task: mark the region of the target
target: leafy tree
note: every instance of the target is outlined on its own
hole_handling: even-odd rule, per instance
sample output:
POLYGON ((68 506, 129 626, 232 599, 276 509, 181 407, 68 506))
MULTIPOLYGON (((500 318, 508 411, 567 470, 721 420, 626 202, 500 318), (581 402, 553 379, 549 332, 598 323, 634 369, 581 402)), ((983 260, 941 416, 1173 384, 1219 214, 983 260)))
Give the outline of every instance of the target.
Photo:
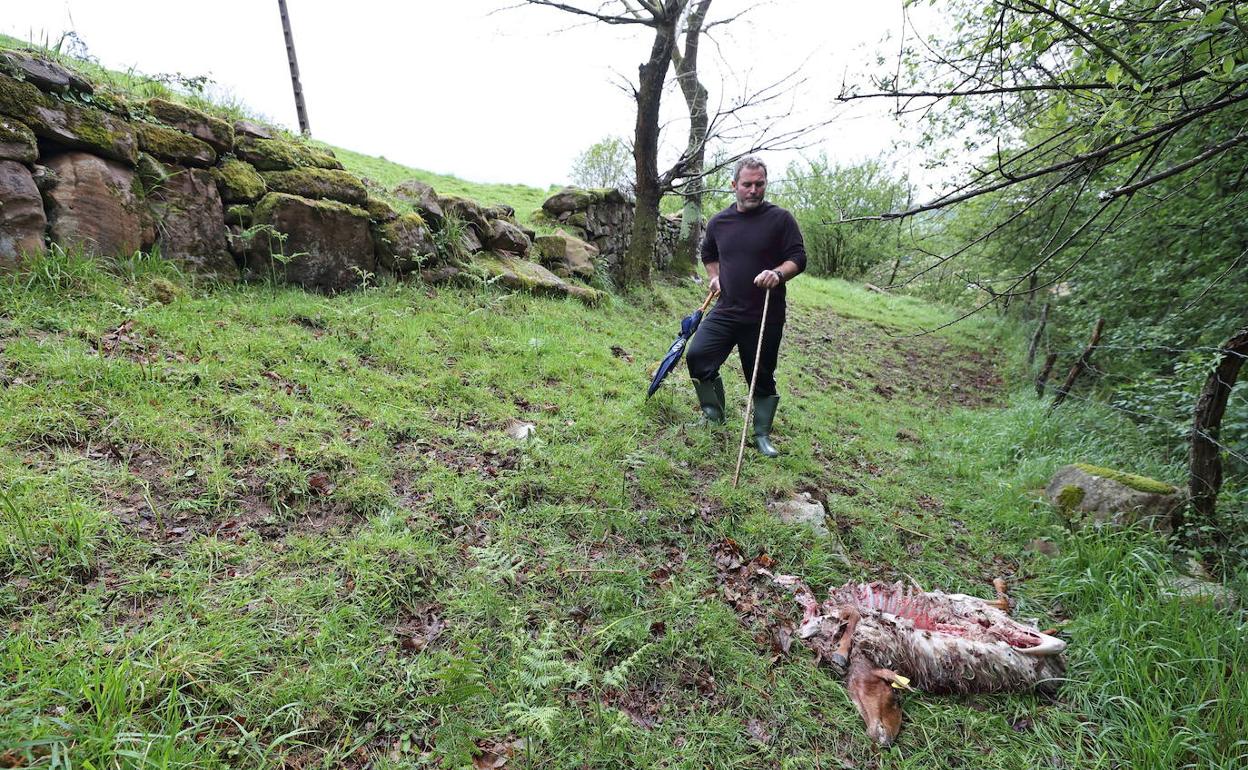
POLYGON ((632 152, 625 139, 614 136, 609 136, 589 147, 575 159, 570 174, 571 181, 577 186, 589 188, 613 188, 629 191, 633 189, 633 161, 632 152))

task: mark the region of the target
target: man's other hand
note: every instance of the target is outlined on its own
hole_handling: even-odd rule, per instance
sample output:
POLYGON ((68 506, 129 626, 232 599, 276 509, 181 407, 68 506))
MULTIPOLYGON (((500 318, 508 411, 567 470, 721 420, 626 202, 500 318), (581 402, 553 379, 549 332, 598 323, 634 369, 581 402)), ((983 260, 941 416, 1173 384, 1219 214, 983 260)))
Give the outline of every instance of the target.
POLYGON ((782 281, 777 271, 773 270, 764 270, 757 275, 753 282, 758 287, 766 289, 772 289, 780 285, 782 281))
POLYGON ((708 285, 708 289, 711 294, 716 295, 720 294, 720 278, 717 276, 711 278, 708 285))

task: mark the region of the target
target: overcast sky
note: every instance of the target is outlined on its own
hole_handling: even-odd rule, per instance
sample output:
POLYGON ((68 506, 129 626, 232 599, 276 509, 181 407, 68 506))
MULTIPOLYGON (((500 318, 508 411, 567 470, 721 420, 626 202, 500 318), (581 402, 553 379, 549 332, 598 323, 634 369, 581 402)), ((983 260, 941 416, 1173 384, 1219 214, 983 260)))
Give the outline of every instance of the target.
MULTIPOLYGON (((517 5, 513 0, 449 0, 414 2, 287 0, 313 136, 331 144, 474 181, 523 183, 540 187, 565 182, 575 155, 607 135, 632 135, 635 103, 617 84, 636 78, 637 66, 648 54, 651 38, 648 28, 587 23, 554 9, 517 5)), ((0 32, 28 41, 55 42, 64 31, 73 30, 102 64, 115 69, 210 76, 218 89, 269 120, 294 129, 297 124, 276 0, 217 0, 211 4, 157 0, 5 0, 0 32)), ((769 3, 715 0, 711 16, 721 18, 750 9, 742 19, 715 29, 700 59, 713 100, 727 101, 796 70, 807 83, 777 106, 792 112, 791 124, 839 115, 806 153, 824 151, 834 160, 854 161, 886 152, 898 132, 883 103, 843 108, 834 102, 843 80, 871 67, 881 38, 900 27, 900 0, 775 0, 769 3)), ((665 116, 669 155, 683 146, 683 101, 678 91, 669 91, 665 116)), ((770 160, 774 171, 796 155, 776 153, 770 160)))

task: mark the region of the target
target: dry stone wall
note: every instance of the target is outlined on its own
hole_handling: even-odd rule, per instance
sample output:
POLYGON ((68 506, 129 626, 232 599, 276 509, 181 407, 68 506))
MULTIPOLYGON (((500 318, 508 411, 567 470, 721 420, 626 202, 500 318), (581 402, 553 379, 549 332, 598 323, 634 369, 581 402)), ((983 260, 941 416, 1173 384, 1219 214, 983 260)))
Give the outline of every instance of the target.
MULTIPOLYGON (((630 241, 634 214, 634 201, 625 193, 616 189, 588 189, 565 187, 543 203, 542 214, 550 222, 596 247, 599 258, 607 270, 615 275, 630 241)), ((673 259, 680 233, 681 217, 677 214, 659 217, 652 267, 664 271, 673 259)))
POLYGON ((577 282, 586 271, 556 273, 534 260, 534 232, 521 226, 508 206, 483 207, 465 198, 439 196, 430 186, 412 180, 386 192, 345 170, 332 152, 249 121, 226 121, 187 106, 159 98, 137 103, 99 89, 69 68, 35 51, 0 50, 0 270, 16 269, 54 245, 111 257, 156 249, 186 272, 211 280, 276 279, 317 291, 334 292, 358 286, 371 274, 420 272, 430 281, 493 277, 514 288, 599 301, 600 293, 577 282), (399 213, 383 196, 410 203, 414 213, 399 213), (452 226, 460 241, 447 248, 444 230, 452 226))

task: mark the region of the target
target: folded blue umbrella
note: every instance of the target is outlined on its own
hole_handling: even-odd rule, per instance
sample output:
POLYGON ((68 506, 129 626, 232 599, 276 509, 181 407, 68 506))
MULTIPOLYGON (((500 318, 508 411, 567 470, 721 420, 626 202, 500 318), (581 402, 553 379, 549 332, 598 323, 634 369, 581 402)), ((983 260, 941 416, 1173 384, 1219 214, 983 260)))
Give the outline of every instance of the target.
POLYGON ((689 315, 682 319, 680 332, 657 368, 647 393, 647 399, 655 393, 668 373, 672 370, 682 357, 689 340, 697 329, 707 308, 716 294, 712 293, 707 296, 702 306, 689 315))

